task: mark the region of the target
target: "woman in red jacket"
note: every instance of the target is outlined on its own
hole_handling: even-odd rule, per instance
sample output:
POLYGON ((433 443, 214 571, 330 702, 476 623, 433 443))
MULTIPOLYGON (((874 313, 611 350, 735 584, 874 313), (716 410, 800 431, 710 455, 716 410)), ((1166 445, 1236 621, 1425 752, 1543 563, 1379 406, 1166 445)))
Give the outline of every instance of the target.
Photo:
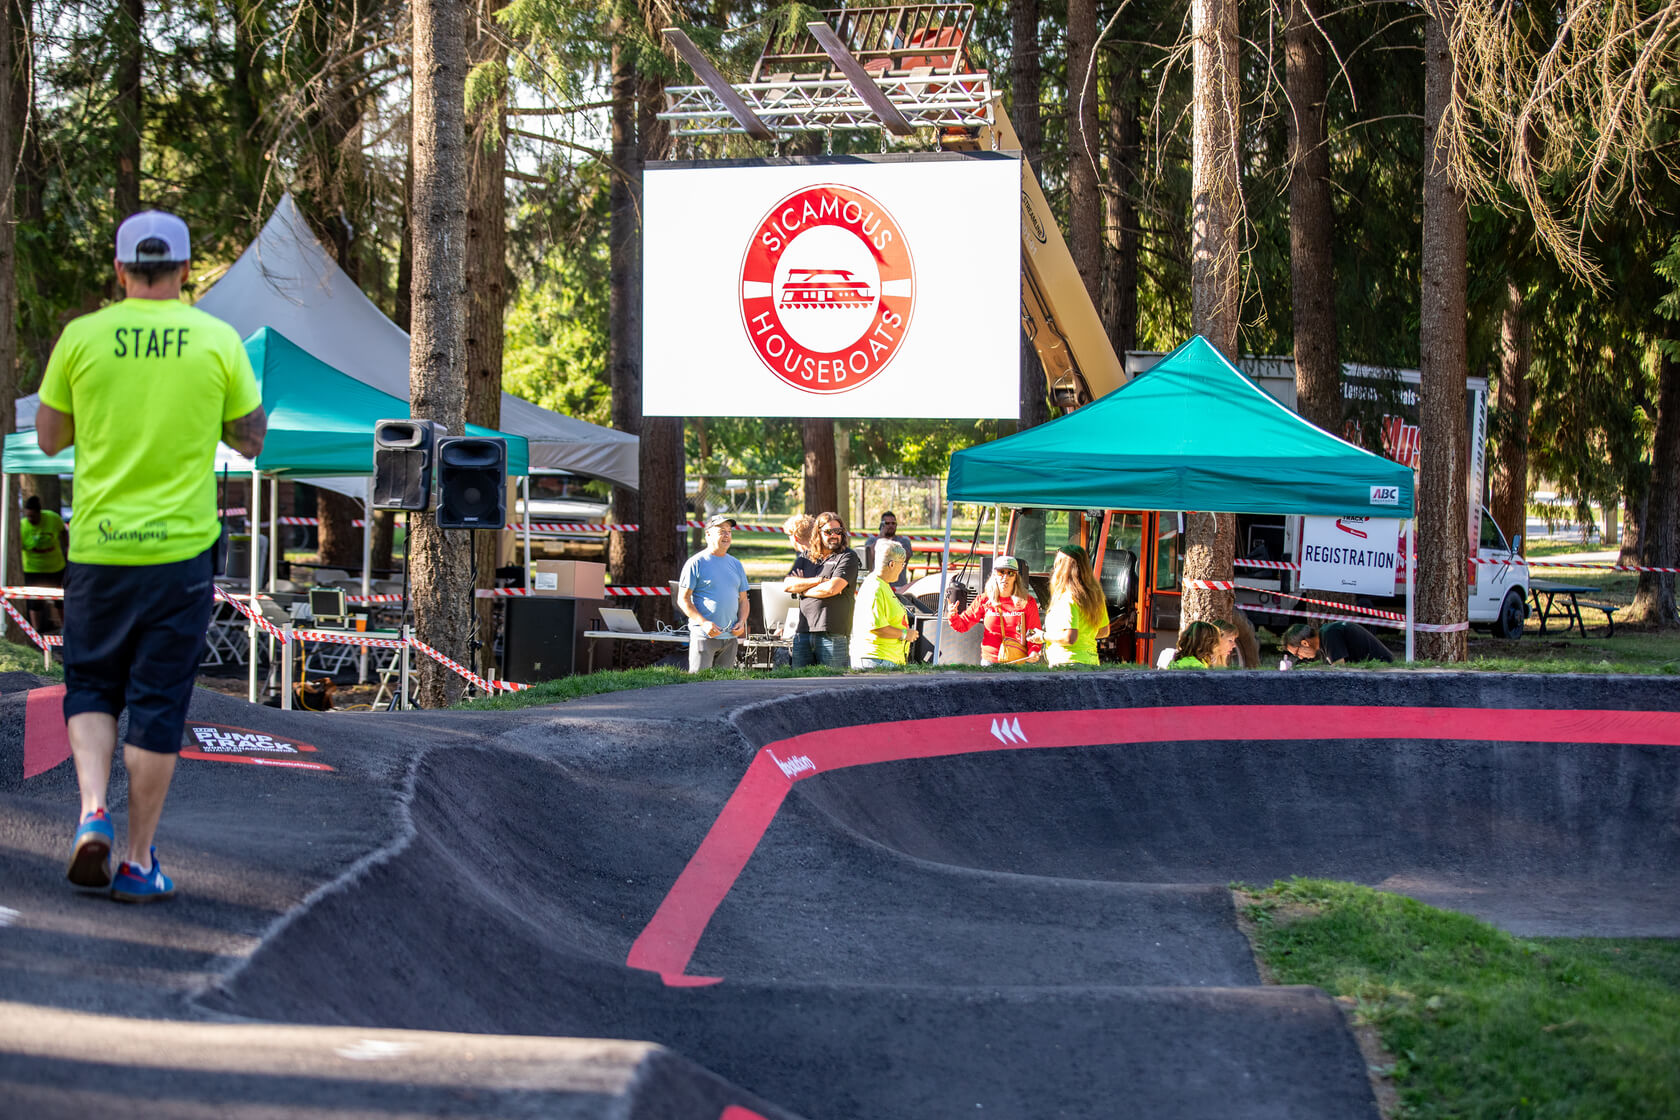
POLYGON ((983 623, 982 664, 1009 664, 1038 660, 1042 650, 1038 604, 1031 591, 1025 567, 1016 558, 1004 556, 997 559, 986 588, 966 611, 956 612, 954 603, 947 607, 947 620, 957 632, 964 633, 977 623, 983 623))

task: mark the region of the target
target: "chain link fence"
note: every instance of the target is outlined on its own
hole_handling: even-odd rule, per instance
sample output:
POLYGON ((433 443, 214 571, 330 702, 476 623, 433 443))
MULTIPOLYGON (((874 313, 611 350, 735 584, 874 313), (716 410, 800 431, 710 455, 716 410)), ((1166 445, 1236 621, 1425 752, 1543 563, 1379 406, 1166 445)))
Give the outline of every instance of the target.
MULTIPOLYGON (((875 529, 883 512, 893 511, 901 530, 944 531, 945 479, 941 476, 868 476, 853 473, 842 480, 841 514, 856 534, 867 534, 875 529)), ((791 514, 806 511, 803 476, 733 477, 710 475, 687 479, 688 506, 692 519, 702 521, 715 513, 726 512, 745 523, 778 524, 791 514)), ((972 525, 982 507, 963 504, 957 508, 956 525, 972 525)))

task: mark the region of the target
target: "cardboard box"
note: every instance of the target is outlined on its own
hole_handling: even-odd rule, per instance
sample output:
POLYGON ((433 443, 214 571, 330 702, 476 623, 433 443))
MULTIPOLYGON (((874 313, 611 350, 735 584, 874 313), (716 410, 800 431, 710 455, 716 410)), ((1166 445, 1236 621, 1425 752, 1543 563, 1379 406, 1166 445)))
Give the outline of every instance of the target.
POLYGON ((605 599, 605 565, 600 563, 568 560, 534 560, 532 566, 531 588, 536 595, 594 599, 605 599))

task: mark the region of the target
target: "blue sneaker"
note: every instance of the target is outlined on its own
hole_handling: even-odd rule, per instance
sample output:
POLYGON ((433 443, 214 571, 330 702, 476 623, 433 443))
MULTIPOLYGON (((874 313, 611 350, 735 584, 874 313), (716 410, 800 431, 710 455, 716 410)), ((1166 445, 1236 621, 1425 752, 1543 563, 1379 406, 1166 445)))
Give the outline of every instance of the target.
POLYGON ((112 884, 110 854, 114 841, 114 832, 106 811, 100 808, 85 815, 73 838, 72 853, 67 871, 68 880, 79 887, 104 888, 112 884))
POLYGON ((147 902, 171 897, 175 890, 173 881, 161 871, 153 846, 150 850, 151 865, 149 870, 129 861, 123 861, 112 884, 112 897, 118 901, 131 902, 147 902))

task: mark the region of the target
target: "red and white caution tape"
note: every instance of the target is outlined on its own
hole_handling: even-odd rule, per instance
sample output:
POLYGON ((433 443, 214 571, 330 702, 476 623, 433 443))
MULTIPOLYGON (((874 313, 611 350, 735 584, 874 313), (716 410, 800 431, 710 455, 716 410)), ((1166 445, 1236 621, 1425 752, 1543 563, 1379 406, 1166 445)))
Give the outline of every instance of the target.
MULTIPOLYGON (((1652 572, 1668 574, 1680 573, 1680 568, 1672 567, 1629 565, 1591 562, 1555 563, 1542 560, 1527 562, 1530 568, 1612 571, 1619 572, 1652 572)), ((1476 558, 1474 562, 1489 565, 1512 566, 1523 562, 1504 560, 1476 558)))
POLYGON ((258 628, 276 638, 284 645, 288 640, 285 631, 267 620, 258 612, 252 610, 242 598, 231 595, 219 586, 214 587, 215 597, 229 603, 237 611, 249 620, 254 621, 258 628))
POLYGON ((400 603, 404 597, 398 594, 371 594, 369 595, 347 595, 345 600, 347 604, 362 605, 384 603, 400 603))
POLYGON ((336 631, 295 629, 292 636, 301 642, 315 642, 392 649, 401 649, 405 644, 404 640, 369 637, 358 631, 336 631))
MULTIPOLYGON (((1272 595, 1296 601, 1334 608, 1375 618, 1403 621, 1404 617, 1401 613, 1381 610, 1352 604, 1345 604, 1303 596, 1287 592, 1276 591, 1266 588, 1257 588, 1238 584, 1240 589, 1260 592, 1264 595, 1272 595)), ((1261 603, 1258 609, 1273 610, 1270 606, 1261 603)))
POLYGON ((1234 559, 1232 564, 1236 567, 1241 567, 1270 570, 1277 570, 1300 571, 1300 564, 1285 562, 1262 561, 1242 559, 1234 559))
POLYGON ((410 637, 409 643, 412 647, 465 678, 484 691, 521 691, 529 689, 531 685, 504 681, 491 681, 479 676, 464 666, 431 647, 417 638, 410 637))
MULTIPOLYGON (((607 596, 654 597, 671 595, 671 589, 667 586, 655 587, 623 585, 606 585, 604 591, 607 596)), ((479 598, 492 599, 501 598, 535 597, 539 594, 535 591, 523 588, 476 589, 475 596, 479 598)))
POLYGON ((1235 581, 1184 579, 1181 586, 1186 589, 1234 591, 1236 587, 1235 581))
POLYGON ((44 650, 47 644, 44 638, 33 628, 19 611, 14 607, 9 598, 2 600, 6 612, 32 642, 39 648, 44 650))
MULTIPOLYGON (((1363 625, 1376 625, 1398 629, 1404 629, 1404 622, 1390 619, 1376 619, 1369 617, 1358 617, 1341 614, 1303 611, 1279 607, 1268 607, 1266 613, 1334 622, 1350 622, 1363 625)), ((1443 624, 1414 623, 1413 629, 1418 632, 1448 633, 1468 630, 1470 625, 1467 621, 1457 623, 1443 624)))
POLYGON ((56 587, 34 586, 18 586, 16 587, 0 587, 0 596, 11 599, 61 600, 64 596, 63 588, 56 587))
POLYGON ((521 531, 527 528, 533 532, 637 532, 640 528, 634 524, 559 523, 532 523, 527 526, 523 523, 510 523, 505 527, 510 530, 521 531))

